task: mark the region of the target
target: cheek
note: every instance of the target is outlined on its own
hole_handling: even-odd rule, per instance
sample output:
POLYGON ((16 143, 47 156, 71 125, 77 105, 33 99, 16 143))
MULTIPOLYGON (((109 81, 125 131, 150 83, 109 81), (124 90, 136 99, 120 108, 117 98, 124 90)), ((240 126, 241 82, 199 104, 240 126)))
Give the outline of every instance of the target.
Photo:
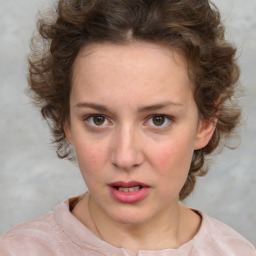
POLYGON ((89 144, 85 144, 87 145, 80 146, 79 149, 80 150, 76 149, 77 158, 80 171, 88 190, 92 192, 95 188, 99 187, 94 185, 97 184, 101 184, 101 180, 103 176, 102 174, 102 170, 104 170, 104 162, 103 164, 104 159, 103 158, 105 157, 104 152, 97 147, 95 145, 95 147, 89 144))
POLYGON ((177 154, 177 150, 171 146, 169 145, 159 145, 156 147, 155 145, 154 149, 152 149, 148 155, 150 154, 150 157, 149 157, 152 167, 157 171, 159 175, 164 176, 166 176, 168 172, 166 171, 171 170, 172 170, 177 167, 176 166, 177 154))
POLYGON ((159 173, 160 174, 164 176, 168 170, 169 170, 172 175, 177 174, 183 174, 188 172, 190 165, 192 159, 193 149, 191 149, 187 143, 181 140, 175 140, 170 143, 166 143, 163 145, 158 146, 158 147, 151 151, 151 158, 159 173))
POLYGON ((95 173, 99 172, 102 168, 101 168, 107 156, 107 150, 100 144, 102 143, 96 142, 90 143, 90 141, 86 141, 85 143, 78 143, 75 147, 77 157, 79 166, 82 173, 86 172, 87 173, 95 173))
POLYGON ((156 154, 153 154, 157 162, 158 167, 159 165, 160 170, 164 170, 169 167, 170 167, 171 163, 175 157, 176 153, 174 149, 171 149, 167 147, 162 147, 164 148, 159 149, 155 152, 154 153, 156 154))

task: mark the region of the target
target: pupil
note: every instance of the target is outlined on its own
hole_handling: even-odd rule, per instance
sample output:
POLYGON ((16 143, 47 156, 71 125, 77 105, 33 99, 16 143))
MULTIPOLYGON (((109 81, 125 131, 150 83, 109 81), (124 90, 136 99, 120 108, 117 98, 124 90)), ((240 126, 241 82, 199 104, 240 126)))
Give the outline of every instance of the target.
POLYGON ((100 116, 95 116, 93 119, 94 123, 97 125, 102 125, 104 123, 105 119, 104 117, 100 116))
POLYGON ((157 117, 153 117, 153 123, 158 126, 159 126, 163 124, 164 124, 165 120, 166 119, 162 116, 155 116, 157 117))

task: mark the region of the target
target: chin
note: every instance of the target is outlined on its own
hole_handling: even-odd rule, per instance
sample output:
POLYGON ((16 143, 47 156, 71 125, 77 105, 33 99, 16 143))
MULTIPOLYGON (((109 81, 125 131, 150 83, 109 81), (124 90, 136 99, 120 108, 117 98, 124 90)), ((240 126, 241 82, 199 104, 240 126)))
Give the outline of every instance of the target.
POLYGON ((147 210, 140 209, 138 206, 134 205, 128 205, 130 206, 120 207, 120 208, 113 211, 113 209, 108 212, 106 212, 111 219, 116 222, 121 224, 130 225, 140 225, 150 220, 153 216, 151 216, 148 214, 150 211, 149 209, 147 210))

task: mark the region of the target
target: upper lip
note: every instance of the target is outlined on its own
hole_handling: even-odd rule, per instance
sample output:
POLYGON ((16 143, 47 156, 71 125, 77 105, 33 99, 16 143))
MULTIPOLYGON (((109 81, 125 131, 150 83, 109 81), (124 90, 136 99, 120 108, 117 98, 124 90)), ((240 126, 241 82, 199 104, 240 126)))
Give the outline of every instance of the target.
POLYGON ((112 187, 120 187, 129 188, 139 186, 146 187, 150 187, 149 185, 138 181, 131 181, 127 182, 121 181, 116 181, 118 182, 113 182, 109 184, 108 185, 112 187))

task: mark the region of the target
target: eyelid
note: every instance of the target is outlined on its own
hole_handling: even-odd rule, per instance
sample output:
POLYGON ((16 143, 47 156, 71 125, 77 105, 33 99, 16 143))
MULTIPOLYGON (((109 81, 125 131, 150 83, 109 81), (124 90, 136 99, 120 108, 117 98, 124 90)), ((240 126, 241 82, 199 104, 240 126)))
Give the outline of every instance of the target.
MULTIPOLYGON (((174 117, 169 115, 163 114, 153 114, 149 116, 148 115, 145 122, 143 123, 152 127, 150 128, 162 129, 169 128, 173 122, 174 121, 174 117), (163 125, 159 125, 149 124, 150 120, 151 120, 155 117, 161 117, 165 118, 165 120, 163 125)), ((85 124, 91 128, 102 129, 112 125, 112 122, 111 122, 109 117, 103 114, 93 113, 95 114, 89 114, 85 116, 84 116, 83 120, 87 123, 85 124), (105 118, 104 123, 101 125, 94 124, 87 120, 91 119, 89 118, 93 118, 95 117, 101 117, 105 118)))
POLYGON ((150 115, 146 120, 146 124, 147 123, 155 117, 163 117, 168 120, 168 123, 167 124, 158 126, 153 124, 154 125, 149 125, 152 127, 158 129, 164 129, 170 127, 172 123, 174 120, 174 118, 172 116, 164 114, 154 114, 150 115))
POLYGON ((102 114, 90 114, 86 115, 83 119, 84 119, 85 122, 86 120, 86 125, 90 126, 91 128, 95 128, 99 129, 104 128, 108 126, 110 126, 108 125, 112 123, 111 122, 108 117, 102 114), (94 118, 95 117, 103 117, 105 118, 104 124, 100 125, 93 124, 88 121, 90 118, 94 118), (105 124, 106 120, 107 122, 107 124, 105 124))

